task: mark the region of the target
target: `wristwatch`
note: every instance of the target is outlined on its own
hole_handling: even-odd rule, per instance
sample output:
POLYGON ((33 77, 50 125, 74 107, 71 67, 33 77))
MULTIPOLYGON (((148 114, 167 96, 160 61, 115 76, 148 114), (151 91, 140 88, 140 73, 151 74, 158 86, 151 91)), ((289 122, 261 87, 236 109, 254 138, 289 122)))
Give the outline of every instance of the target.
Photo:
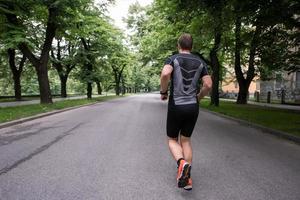
POLYGON ((168 90, 165 92, 160 91, 160 94, 163 95, 168 95, 168 90))

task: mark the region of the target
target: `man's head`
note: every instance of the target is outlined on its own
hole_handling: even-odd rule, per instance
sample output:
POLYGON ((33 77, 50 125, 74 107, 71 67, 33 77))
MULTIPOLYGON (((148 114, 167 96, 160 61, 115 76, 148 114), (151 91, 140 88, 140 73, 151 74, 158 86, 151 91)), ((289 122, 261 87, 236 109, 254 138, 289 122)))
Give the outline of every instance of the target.
POLYGON ((180 50, 184 50, 191 51, 193 46, 193 39, 191 35, 186 33, 185 33, 181 35, 178 40, 178 47, 180 50))

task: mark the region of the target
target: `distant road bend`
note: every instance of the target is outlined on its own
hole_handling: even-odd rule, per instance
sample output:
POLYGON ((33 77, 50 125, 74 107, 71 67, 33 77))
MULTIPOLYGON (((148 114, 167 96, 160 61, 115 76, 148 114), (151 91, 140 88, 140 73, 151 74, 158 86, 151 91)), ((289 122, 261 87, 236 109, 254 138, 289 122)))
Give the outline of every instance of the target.
POLYGON ((143 94, 113 100, 61 113, 2 129, 0 129, 0 200, 67 200, 138 199, 173 200, 190 199, 213 200, 300 200, 300 146, 291 142, 263 133, 259 130, 244 126, 234 121, 222 118, 204 111, 200 112, 193 136, 194 159, 192 172, 193 180, 193 191, 187 192, 176 187, 176 165, 169 153, 166 142, 165 126, 167 103, 160 101, 158 94, 143 94))

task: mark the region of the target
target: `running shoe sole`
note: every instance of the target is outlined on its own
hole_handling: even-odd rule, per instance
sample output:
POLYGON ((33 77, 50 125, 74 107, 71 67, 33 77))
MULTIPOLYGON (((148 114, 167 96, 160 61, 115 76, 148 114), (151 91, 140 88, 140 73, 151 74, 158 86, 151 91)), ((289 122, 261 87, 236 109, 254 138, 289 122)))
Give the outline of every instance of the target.
POLYGON ((189 179, 188 174, 189 164, 187 163, 185 163, 183 167, 183 169, 181 175, 178 179, 178 187, 181 188, 185 188, 183 187, 187 186, 188 182, 188 177, 189 179))
POLYGON ((186 185, 184 188, 184 190, 190 191, 191 189, 192 191, 192 186, 190 185, 186 185))

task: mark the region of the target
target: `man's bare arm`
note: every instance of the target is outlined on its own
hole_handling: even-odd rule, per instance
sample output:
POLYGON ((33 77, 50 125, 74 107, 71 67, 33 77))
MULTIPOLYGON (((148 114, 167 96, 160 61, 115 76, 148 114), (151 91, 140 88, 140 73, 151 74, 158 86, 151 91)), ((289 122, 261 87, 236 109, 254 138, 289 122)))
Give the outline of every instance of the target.
MULTIPOLYGON (((170 65, 165 65, 163 68, 163 69, 161 73, 160 86, 161 84, 161 92, 167 92, 168 88, 168 84, 170 80, 172 71, 173 71, 173 67, 170 65)), ((161 95, 161 99, 163 100, 167 99, 167 95, 161 95)))
POLYGON ((208 75, 206 75, 202 77, 202 81, 203 85, 200 91, 197 96, 198 96, 198 99, 199 101, 207 95, 208 95, 212 87, 212 80, 210 76, 208 75))

